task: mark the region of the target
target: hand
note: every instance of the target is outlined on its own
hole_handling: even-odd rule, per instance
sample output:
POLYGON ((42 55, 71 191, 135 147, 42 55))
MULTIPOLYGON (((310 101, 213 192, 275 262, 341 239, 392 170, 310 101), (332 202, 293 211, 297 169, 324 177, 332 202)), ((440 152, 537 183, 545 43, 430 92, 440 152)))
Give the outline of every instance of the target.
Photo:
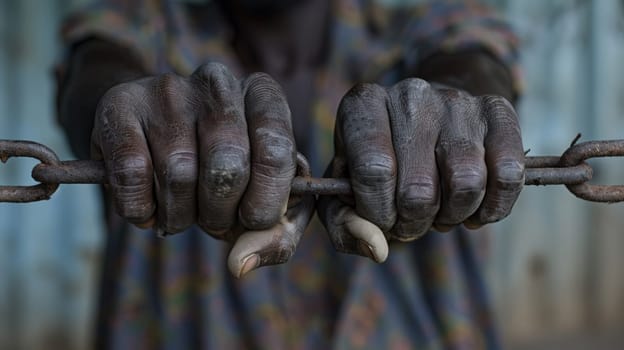
POLYGON ((517 117, 511 104, 501 97, 489 96, 474 97, 463 91, 439 86, 435 87, 421 79, 407 79, 388 89, 376 85, 364 84, 357 85, 344 97, 339 108, 335 132, 336 153, 326 175, 333 177, 350 177, 354 198, 323 197, 319 199, 318 211, 334 245, 339 251, 367 256, 378 262, 384 261, 388 253, 387 240, 411 241, 421 236, 433 226, 443 231, 463 223, 471 227, 499 221, 508 215, 522 188, 524 181, 524 154, 517 117))
POLYGON ((209 64, 201 67, 188 78, 167 74, 118 85, 107 92, 98 105, 92 137, 92 150, 95 158, 104 160, 113 201, 120 215, 137 226, 152 227, 162 235, 183 231, 195 223, 214 237, 234 243, 228 259, 228 267, 237 278, 258 266, 283 263, 292 255, 314 209, 314 198, 305 198, 296 206, 287 210, 290 187, 296 171, 296 153, 289 108, 280 86, 266 74, 254 74, 242 81, 235 79, 223 65, 209 64))

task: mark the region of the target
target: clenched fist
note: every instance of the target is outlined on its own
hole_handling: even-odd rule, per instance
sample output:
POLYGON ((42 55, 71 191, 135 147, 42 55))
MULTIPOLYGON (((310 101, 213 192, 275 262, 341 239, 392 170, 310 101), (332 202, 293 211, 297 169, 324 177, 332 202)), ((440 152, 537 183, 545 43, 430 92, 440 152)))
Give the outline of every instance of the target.
POLYGON ((201 67, 188 78, 170 74, 138 80, 118 85, 107 92, 98 105, 92 137, 92 148, 95 159, 104 159, 111 194, 119 214, 134 224, 153 227, 162 234, 179 232, 196 223, 214 237, 234 243, 227 262, 234 275, 239 276, 259 266, 284 262, 291 256, 313 212, 314 198, 306 198, 293 208, 287 208, 290 186, 296 171, 296 152, 289 107, 280 86, 266 74, 255 74, 239 81, 221 64, 209 64, 201 67))
POLYGON ((367 256, 378 262, 384 261, 388 253, 387 240, 411 241, 426 233, 432 226, 442 231, 462 223, 472 227, 498 221, 508 215, 522 188, 524 181, 524 154, 517 117, 511 105, 504 98, 491 95, 476 97, 463 91, 438 85, 434 86, 421 79, 407 79, 390 88, 367 84, 356 85, 343 99, 338 112, 335 131, 335 155, 326 174, 332 177, 350 177, 354 194, 352 198, 324 196, 319 201, 319 214, 336 248, 340 251, 367 256))

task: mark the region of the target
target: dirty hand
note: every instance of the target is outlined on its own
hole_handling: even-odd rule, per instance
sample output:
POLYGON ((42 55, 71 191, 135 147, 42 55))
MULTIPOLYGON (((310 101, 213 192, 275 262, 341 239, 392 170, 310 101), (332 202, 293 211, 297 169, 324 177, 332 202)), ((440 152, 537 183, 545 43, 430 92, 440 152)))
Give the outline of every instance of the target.
POLYGON ((367 256, 378 262, 384 261, 388 253, 388 240, 411 241, 426 233, 432 226, 440 230, 447 230, 462 223, 474 227, 500 220, 508 215, 522 188, 524 181, 524 154, 517 117, 511 104, 501 97, 489 96, 474 97, 463 91, 438 85, 434 86, 421 79, 407 79, 389 88, 368 84, 357 85, 343 98, 338 113, 335 130, 336 153, 326 175, 333 177, 349 177, 354 194, 352 198, 326 197, 319 198, 318 211, 336 249, 343 252, 367 256))
POLYGON ((238 80, 221 64, 209 64, 201 67, 188 78, 167 74, 118 85, 107 92, 98 105, 92 137, 92 150, 95 158, 104 160, 112 199, 120 215, 137 226, 152 227, 162 235, 183 231, 195 223, 216 238, 226 240, 234 244, 228 259, 228 265, 232 273, 239 277, 255 267, 285 262, 293 253, 314 209, 314 198, 305 198, 297 205, 287 210, 290 187, 296 171, 296 153, 289 108, 281 88, 273 79, 264 74, 254 74, 243 80, 238 80))

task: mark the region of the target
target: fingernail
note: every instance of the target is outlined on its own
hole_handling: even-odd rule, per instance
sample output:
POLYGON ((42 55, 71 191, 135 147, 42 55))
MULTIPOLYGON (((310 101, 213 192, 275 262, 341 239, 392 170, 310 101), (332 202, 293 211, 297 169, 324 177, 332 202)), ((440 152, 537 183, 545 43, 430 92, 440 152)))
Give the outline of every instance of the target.
POLYGON ((377 261, 373 253, 373 250, 371 246, 364 241, 362 240, 358 240, 358 248, 360 253, 374 261, 377 262, 377 261))
POLYGON ((468 222, 464 222, 464 226, 468 229, 471 230, 475 230, 480 229, 483 225, 477 223, 466 221, 468 222))
POLYGON ((136 226, 142 229, 147 229, 152 227, 155 225, 156 221, 155 217, 152 216, 152 217, 145 222, 143 223, 139 223, 134 226, 136 226))
POLYGON ((258 267, 259 263, 260 263, 260 259, 259 255, 254 253, 250 255, 243 260, 243 262, 240 272, 239 270, 238 278, 242 277, 243 276, 252 270, 258 267))
POLYGON ((353 210, 349 209, 344 215, 346 233, 358 239, 358 248, 361 253, 378 263, 384 262, 388 255, 388 245, 387 240, 384 234, 377 226, 366 220, 358 216, 353 210))
POLYGON ((440 232, 444 233, 452 230, 454 226, 439 224, 434 224, 433 227, 434 230, 440 232))

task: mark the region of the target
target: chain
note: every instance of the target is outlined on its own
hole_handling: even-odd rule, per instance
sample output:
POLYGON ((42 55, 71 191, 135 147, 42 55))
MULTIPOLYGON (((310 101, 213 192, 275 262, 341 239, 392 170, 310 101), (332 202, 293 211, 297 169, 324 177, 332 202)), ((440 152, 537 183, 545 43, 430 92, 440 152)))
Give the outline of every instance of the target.
MULTIPOLYGON (((592 141, 576 144, 577 138, 561 157, 551 156, 525 157, 526 170, 525 185, 552 185, 559 184, 566 185, 567 189, 576 196, 587 201, 612 203, 624 201, 624 185, 593 185, 588 183, 592 178, 593 170, 585 161, 592 158, 603 157, 624 157, 624 140, 592 141)), ((32 186, 0 186, 0 202, 31 202, 49 199, 60 184, 106 184, 106 172, 102 162, 89 160, 60 161, 54 152, 43 144, 27 141, 0 140, 0 161, 5 162, 12 157, 28 157, 37 159, 41 162, 32 169, 32 176, 39 184, 32 186)), ((303 155, 297 154, 298 172, 292 183, 291 194, 296 197, 307 194, 322 195, 351 195, 351 188, 348 178, 311 178, 309 164, 303 155)))

